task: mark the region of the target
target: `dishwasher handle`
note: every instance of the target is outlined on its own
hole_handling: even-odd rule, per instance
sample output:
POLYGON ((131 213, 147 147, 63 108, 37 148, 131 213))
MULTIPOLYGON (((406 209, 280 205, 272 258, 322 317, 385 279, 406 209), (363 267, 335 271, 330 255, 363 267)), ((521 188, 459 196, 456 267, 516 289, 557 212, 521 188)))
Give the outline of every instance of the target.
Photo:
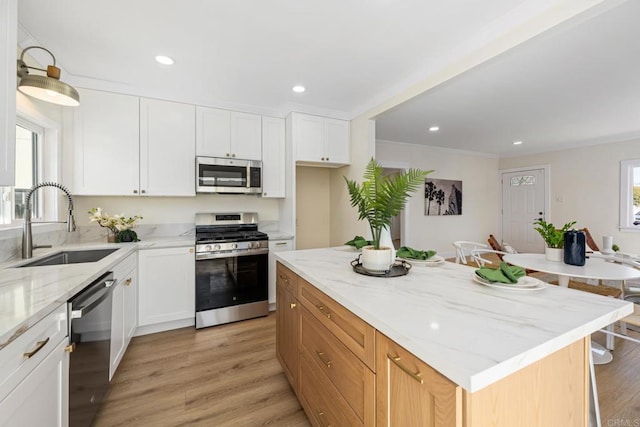
MULTIPOLYGON (((96 286, 90 289, 95 291, 88 297, 92 297, 97 294, 101 294, 96 298, 91 298, 85 305, 77 304, 79 305, 73 304, 70 313, 70 319, 75 319, 80 318, 89 313, 106 299, 108 298, 113 288, 117 283, 117 279, 108 279, 100 283, 96 291, 96 286)), ((86 300, 90 298, 82 298, 86 300)))

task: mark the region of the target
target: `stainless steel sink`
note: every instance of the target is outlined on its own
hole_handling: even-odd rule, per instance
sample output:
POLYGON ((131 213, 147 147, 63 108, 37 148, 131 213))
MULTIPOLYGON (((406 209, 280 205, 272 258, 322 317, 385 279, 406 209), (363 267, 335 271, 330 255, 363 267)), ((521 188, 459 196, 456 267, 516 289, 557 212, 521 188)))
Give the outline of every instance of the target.
POLYGON ((51 266, 54 265, 84 263, 96 262, 118 250, 118 248, 112 249, 79 250, 75 251, 64 251, 24 264, 17 266, 18 267, 51 266))

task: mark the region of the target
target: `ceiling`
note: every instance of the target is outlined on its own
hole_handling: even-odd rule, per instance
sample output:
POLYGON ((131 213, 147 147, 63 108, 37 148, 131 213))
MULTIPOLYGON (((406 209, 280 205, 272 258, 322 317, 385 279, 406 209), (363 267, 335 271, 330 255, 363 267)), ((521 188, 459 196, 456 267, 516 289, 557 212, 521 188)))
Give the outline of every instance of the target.
POLYGON ((640 26, 637 19, 640 15, 640 1, 629 0, 596 16, 574 18, 459 76, 375 118, 377 139, 478 152, 499 156, 513 156, 609 142, 640 138, 640 26), (438 132, 428 132, 428 126, 440 126, 438 132), (521 145, 514 146, 513 141, 524 141, 521 145))
MULTIPOLYGON (((319 1, 281 0, 214 0, 58 1, 19 0, 19 46, 41 45, 53 51, 63 71, 62 80, 72 85, 244 111, 283 116, 292 110, 349 119, 378 105, 442 69, 559 4, 561 0, 402 0, 329 0, 319 1), (176 59, 173 66, 159 65, 153 58, 160 53, 176 59), (299 83, 308 89, 300 95, 290 89, 299 83)), ((640 13, 640 1, 606 0, 605 11, 576 17, 375 118, 377 139, 485 153, 492 156, 512 156, 640 136, 640 27, 633 22, 640 13), (426 131, 429 125, 441 126, 437 133, 426 131), (511 144, 517 139, 525 142, 518 147, 511 144)))
POLYGON ((456 54, 462 54, 515 27, 523 21, 555 5, 560 0, 402 0, 334 0, 312 1, 290 0, 180 0, 112 0, 107 2, 94 0, 19 0, 19 43, 23 48, 35 43, 53 51, 63 71, 62 80, 80 87, 89 87, 205 105, 285 114, 290 111, 321 112, 334 117, 351 118, 389 98, 397 88, 406 87, 440 68, 456 54), (173 66, 161 66, 153 60, 160 53, 176 59, 173 66), (304 94, 293 93, 291 88, 299 83, 308 89, 304 94))

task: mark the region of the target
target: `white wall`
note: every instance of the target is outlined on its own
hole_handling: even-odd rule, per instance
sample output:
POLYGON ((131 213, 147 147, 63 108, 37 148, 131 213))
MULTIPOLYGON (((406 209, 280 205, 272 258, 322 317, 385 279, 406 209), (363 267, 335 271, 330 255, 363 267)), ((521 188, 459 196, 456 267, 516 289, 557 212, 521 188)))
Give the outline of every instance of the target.
POLYGON ((620 160, 640 159, 640 140, 635 140, 607 144, 519 157, 501 159, 498 166, 502 169, 547 164, 551 166, 550 177, 551 187, 549 219, 555 224, 563 224, 571 220, 577 221, 576 227, 588 227, 596 242, 601 244, 603 235, 612 235, 614 243, 620 245, 622 252, 640 253, 640 234, 636 232, 622 232, 618 230, 619 210, 620 160))
POLYGON ((407 162, 409 167, 435 171, 428 176, 432 178, 463 180, 463 214, 458 216, 424 216, 424 187, 412 195, 407 204, 405 228, 405 245, 418 249, 429 249, 444 253, 453 251, 452 242, 456 240, 467 240, 485 242, 490 234, 500 231, 500 188, 498 170, 498 159, 474 154, 408 144, 391 143, 378 141, 376 145, 376 159, 383 164, 387 162, 407 162))

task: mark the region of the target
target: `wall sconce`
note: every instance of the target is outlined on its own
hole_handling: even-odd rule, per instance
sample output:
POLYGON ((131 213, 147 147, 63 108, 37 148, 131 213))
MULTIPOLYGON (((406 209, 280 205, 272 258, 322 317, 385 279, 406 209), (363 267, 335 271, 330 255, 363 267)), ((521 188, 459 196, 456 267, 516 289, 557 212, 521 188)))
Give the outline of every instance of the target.
POLYGON ((67 106, 79 106, 79 94, 73 87, 63 82, 59 81, 61 70, 55 66, 55 56, 48 49, 37 46, 30 46, 23 50, 17 63, 17 74, 21 79, 18 85, 18 90, 25 94, 47 102, 67 106), (29 66, 22 60, 27 51, 34 48, 43 50, 50 54, 53 60, 53 65, 48 65, 46 70, 39 68, 29 66), (46 76, 29 74, 29 69, 46 72, 46 76))

